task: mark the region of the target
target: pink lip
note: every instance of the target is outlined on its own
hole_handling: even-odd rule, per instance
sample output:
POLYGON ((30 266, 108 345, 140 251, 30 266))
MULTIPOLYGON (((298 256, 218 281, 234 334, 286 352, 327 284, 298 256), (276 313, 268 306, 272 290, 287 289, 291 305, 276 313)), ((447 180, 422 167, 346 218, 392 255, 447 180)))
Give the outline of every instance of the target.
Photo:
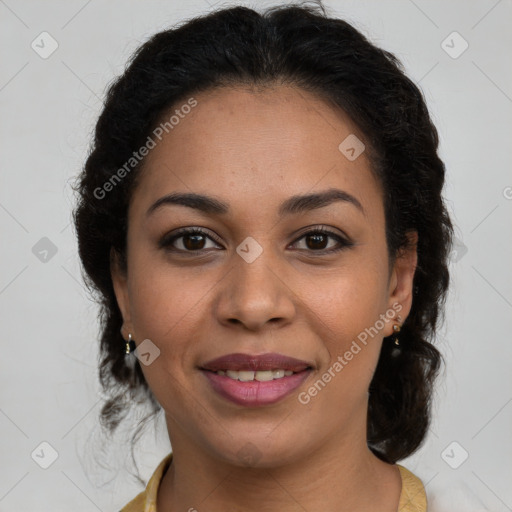
POLYGON ((236 353, 220 357, 203 364, 200 368, 215 392, 234 403, 248 407, 255 407, 273 404, 281 400, 298 388, 310 374, 313 364, 279 354, 273 353, 254 355, 236 353), (214 372, 221 370, 230 370, 239 371, 243 370, 256 371, 275 370, 280 369, 294 371, 292 375, 264 382, 256 381, 242 382, 214 372))
POLYGON ((219 375, 211 371, 201 370, 208 380, 214 391, 223 397, 239 405, 250 407, 255 407, 273 404, 284 398, 300 386, 309 375, 311 370, 308 369, 292 375, 269 381, 263 382, 255 381, 244 382, 232 379, 226 376, 219 375))

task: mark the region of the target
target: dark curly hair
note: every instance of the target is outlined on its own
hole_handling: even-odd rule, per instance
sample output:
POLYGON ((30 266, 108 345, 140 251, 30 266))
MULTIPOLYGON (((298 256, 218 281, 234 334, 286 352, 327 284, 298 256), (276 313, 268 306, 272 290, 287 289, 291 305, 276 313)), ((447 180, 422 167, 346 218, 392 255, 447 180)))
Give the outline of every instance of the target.
POLYGON ((108 396, 101 412, 102 425, 112 434, 134 401, 151 403, 154 415, 160 408, 148 387, 138 362, 133 368, 126 365, 121 332, 122 316, 115 297, 110 271, 112 250, 119 256, 122 269, 126 271, 126 245, 128 205, 144 160, 139 163, 110 190, 106 198, 98 192, 144 143, 161 118, 180 102, 198 92, 225 86, 250 85, 254 87, 292 84, 329 102, 334 109, 342 108, 365 134, 373 172, 383 191, 387 243, 390 265, 407 244, 409 231, 418 232, 418 262, 415 274, 412 308, 400 332, 402 353, 393 358, 391 341, 385 338, 370 389, 367 429, 367 445, 382 460, 393 463, 410 455, 421 445, 429 426, 433 385, 443 359, 432 343, 444 306, 449 283, 448 259, 451 251, 453 228, 442 198, 445 168, 437 153, 438 136, 419 88, 404 74, 402 65, 394 55, 375 46, 349 23, 328 16, 323 6, 318 3, 271 7, 262 13, 243 7, 220 9, 154 35, 135 52, 123 74, 110 85, 103 110, 97 123, 92 148, 74 187, 79 195, 74 217, 85 282, 101 306, 100 383, 108 396))

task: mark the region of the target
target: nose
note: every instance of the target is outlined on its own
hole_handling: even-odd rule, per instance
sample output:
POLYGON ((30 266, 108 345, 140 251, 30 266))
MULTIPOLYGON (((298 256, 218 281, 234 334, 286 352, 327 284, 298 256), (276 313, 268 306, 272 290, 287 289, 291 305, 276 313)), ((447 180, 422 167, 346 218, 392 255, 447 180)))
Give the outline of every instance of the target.
POLYGON ((256 331, 271 327, 283 326, 289 324, 295 315, 296 309, 293 298, 293 284, 288 282, 290 278, 286 276, 282 267, 276 264, 275 259, 266 256, 265 250, 255 261, 248 263, 237 255, 232 269, 223 280, 216 303, 216 312, 219 322, 226 326, 242 326, 247 330, 256 331))

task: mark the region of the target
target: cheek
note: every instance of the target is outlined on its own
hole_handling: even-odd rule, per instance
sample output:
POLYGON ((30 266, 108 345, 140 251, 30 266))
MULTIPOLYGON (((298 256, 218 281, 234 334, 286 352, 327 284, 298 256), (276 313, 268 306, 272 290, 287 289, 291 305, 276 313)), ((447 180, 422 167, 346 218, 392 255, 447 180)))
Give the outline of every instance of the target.
MULTIPOLYGON (((317 378, 327 382, 326 391, 320 401, 342 400, 346 406, 345 411, 355 408, 356 404, 366 400, 366 395, 378 361, 382 342, 381 332, 383 325, 380 315, 385 312, 387 303, 386 296, 387 274, 383 273, 383 265, 362 260, 349 269, 338 271, 325 281, 323 287, 310 290, 310 304, 319 320, 318 324, 323 331, 322 341, 329 355, 318 372, 317 378), (324 286, 328 281, 330 286, 324 286)), ((322 388, 321 382, 316 388, 322 388)))
POLYGON ((129 284, 132 319, 138 342, 148 338, 160 351, 158 358, 148 366, 140 365, 150 387, 160 403, 166 408, 166 401, 172 400, 173 403, 181 403, 187 396, 181 396, 183 385, 190 376, 187 372, 196 362, 193 348, 199 344, 201 333, 199 327, 201 318, 204 319, 204 296, 211 287, 207 282, 206 273, 203 279, 190 279, 185 272, 174 269, 171 272, 169 266, 162 266, 155 262, 150 265, 138 265, 135 259, 129 284))
POLYGON ((316 292, 315 298, 318 329, 329 334, 322 337, 326 356, 313 379, 300 395, 299 400, 301 404, 307 403, 311 413, 316 417, 321 418, 325 428, 334 429, 358 416, 367 406, 367 394, 379 357, 382 340, 381 334, 373 330, 382 312, 383 302, 375 291, 378 286, 375 273, 367 273, 365 277, 352 272, 351 277, 339 278, 329 293, 316 292), (329 419, 325 419, 325 410, 330 410, 329 419))
POLYGON ((172 268, 162 257, 152 254, 146 254, 142 253, 133 255, 129 285, 129 289, 132 319, 139 337, 143 336, 155 340, 155 343, 161 343, 169 339, 175 339, 177 343, 183 337, 175 335, 192 324, 195 316, 199 314, 202 306, 202 300, 210 288, 208 273, 204 273, 199 277, 194 277, 189 269, 172 268))
POLYGON ((386 288, 386 280, 381 268, 377 265, 367 264, 362 260, 359 264, 341 269, 337 269, 330 274, 314 280, 316 286, 309 286, 304 295, 308 305, 327 328, 328 332, 332 334, 329 338, 334 345, 339 345, 340 350, 344 348, 345 344, 356 337, 367 328, 371 328, 375 324, 387 303, 386 288))
POLYGON ((200 295, 184 277, 184 273, 171 272, 154 264, 150 266, 138 267, 134 264, 130 285, 130 295, 132 319, 138 343, 147 338, 158 347, 159 355, 150 365, 141 364, 141 369, 150 388, 159 402, 166 411, 174 410, 178 404, 182 405, 190 398, 184 390, 184 384, 190 376, 187 372, 191 366, 194 353, 189 349, 197 344, 195 337, 199 334, 197 327, 198 318, 201 307, 200 295))

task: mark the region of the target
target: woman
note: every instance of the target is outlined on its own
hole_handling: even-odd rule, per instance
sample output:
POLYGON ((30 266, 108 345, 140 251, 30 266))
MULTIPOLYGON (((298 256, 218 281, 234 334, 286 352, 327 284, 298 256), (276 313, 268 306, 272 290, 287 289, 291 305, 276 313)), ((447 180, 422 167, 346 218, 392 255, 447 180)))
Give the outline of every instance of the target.
POLYGON ((90 286, 99 292, 102 310, 100 381, 111 397, 102 410, 102 420, 113 432, 132 400, 150 402, 155 412, 163 408, 172 449, 156 469, 147 486, 123 511, 233 510, 414 511, 428 510, 422 480, 396 462, 413 453, 423 441, 429 425, 431 392, 442 357, 432 344, 449 283, 447 262, 453 229, 442 198, 445 168, 437 153, 438 137, 419 89, 404 75, 395 56, 374 46, 345 21, 329 18, 321 7, 275 7, 261 14, 243 7, 224 9, 155 35, 138 50, 124 74, 111 86, 96 128, 95 141, 78 186, 80 197, 75 216, 81 260, 90 286))

